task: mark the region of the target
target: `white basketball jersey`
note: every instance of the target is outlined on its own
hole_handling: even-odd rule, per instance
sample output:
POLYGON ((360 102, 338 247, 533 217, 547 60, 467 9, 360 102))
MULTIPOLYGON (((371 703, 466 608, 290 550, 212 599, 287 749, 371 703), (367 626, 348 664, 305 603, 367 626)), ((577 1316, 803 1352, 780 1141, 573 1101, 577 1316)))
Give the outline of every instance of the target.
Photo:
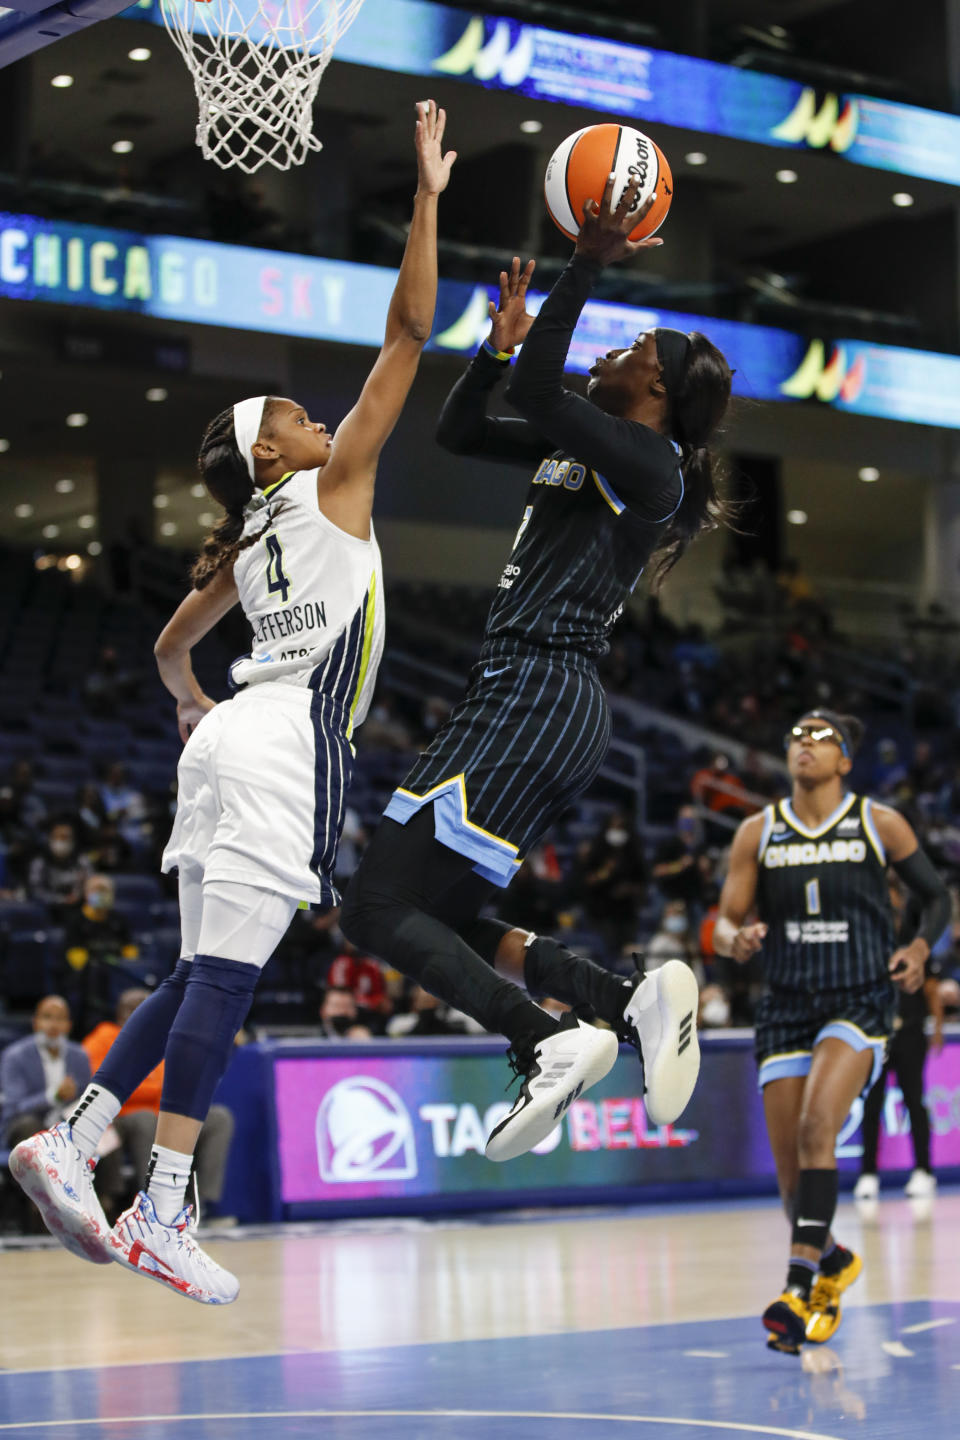
POLYGON ((253 631, 251 654, 233 662, 230 679, 238 687, 279 679, 313 689, 340 702, 348 713, 348 733, 365 718, 372 695, 384 641, 384 611, 381 557, 372 526, 368 541, 354 537, 333 524, 318 507, 317 469, 293 473, 265 491, 270 503, 270 522, 256 543, 239 553, 233 570, 241 604, 253 631))

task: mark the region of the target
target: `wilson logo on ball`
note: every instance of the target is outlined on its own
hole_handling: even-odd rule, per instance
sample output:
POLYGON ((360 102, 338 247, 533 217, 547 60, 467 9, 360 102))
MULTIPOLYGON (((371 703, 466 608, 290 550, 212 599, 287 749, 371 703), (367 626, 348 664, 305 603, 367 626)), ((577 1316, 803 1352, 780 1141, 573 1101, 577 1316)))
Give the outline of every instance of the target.
POLYGON ((590 198, 600 203, 609 174, 615 174, 614 203, 618 201, 626 185, 635 177, 640 182, 637 204, 641 205, 656 191, 657 199, 645 217, 630 233, 630 239, 635 241, 654 234, 667 216, 673 197, 672 173, 663 152, 648 136, 631 127, 608 123, 586 127, 569 136, 557 147, 548 164, 545 177, 545 198, 548 212, 556 225, 569 239, 576 239, 582 221, 584 203, 590 198))

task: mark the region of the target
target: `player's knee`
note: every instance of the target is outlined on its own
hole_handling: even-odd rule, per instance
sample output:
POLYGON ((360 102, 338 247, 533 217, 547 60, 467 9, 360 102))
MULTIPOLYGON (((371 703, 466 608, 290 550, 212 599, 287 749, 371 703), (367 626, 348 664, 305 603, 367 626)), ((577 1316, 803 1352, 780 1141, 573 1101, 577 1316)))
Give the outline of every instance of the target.
POLYGON ((831 1118, 824 1112, 816 1109, 812 1109, 801 1114, 798 1124, 797 1139, 799 1160, 801 1168, 809 1168, 829 1164, 832 1159, 836 1135, 831 1118))

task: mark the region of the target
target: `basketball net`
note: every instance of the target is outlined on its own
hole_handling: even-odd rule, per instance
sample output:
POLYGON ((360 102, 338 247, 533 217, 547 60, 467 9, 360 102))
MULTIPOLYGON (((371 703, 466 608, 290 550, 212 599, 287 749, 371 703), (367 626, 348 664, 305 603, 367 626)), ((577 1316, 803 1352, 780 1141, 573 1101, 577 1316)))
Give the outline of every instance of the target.
POLYGON ((190 70, 199 107, 196 141, 205 157, 224 169, 237 166, 250 175, 267 162, 282 171, 303 163, 309 152, 323 148, 313 133, 313 103, 337 41, 354 19, 364 0, 160 0, 165 25, 190 70))

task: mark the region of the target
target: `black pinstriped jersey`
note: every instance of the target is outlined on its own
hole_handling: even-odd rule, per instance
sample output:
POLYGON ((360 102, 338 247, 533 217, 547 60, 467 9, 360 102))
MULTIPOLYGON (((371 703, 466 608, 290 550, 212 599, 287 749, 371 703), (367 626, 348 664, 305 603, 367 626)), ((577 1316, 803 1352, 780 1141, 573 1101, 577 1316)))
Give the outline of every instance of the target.
POLYGON ((887 963, 895 947, 892 912, 888 896, 886 856, 873 819, 870 800, 850 792, 823 826, 811 831, 797 819, 788 800, 766 807, 758 855, 759 871, 757 893, 758 913, 769 928, 761 954, 767 979, 773 986, 811 992, 867 986, 888 978, 887 963))
POLYGON ((563 367, 573 330, 598 269, 591 261, 576 260, 567 267, 540 311, 519 357, 507 396, 526 415, 524 420, 487 417, 486 406, 490 393, 508 367, 482 348, 445 402, 437 437, 451 451, 536 466, 516 540, 501 575, 486 627, 487 640, 509 637, 552 649, 570 649, 595 659, 608 651, 607 637, 653 551, 662 543, 670 520, 682 499, 683 485, 676 445, 644 424, 611 416, 562 386, 563 367))

